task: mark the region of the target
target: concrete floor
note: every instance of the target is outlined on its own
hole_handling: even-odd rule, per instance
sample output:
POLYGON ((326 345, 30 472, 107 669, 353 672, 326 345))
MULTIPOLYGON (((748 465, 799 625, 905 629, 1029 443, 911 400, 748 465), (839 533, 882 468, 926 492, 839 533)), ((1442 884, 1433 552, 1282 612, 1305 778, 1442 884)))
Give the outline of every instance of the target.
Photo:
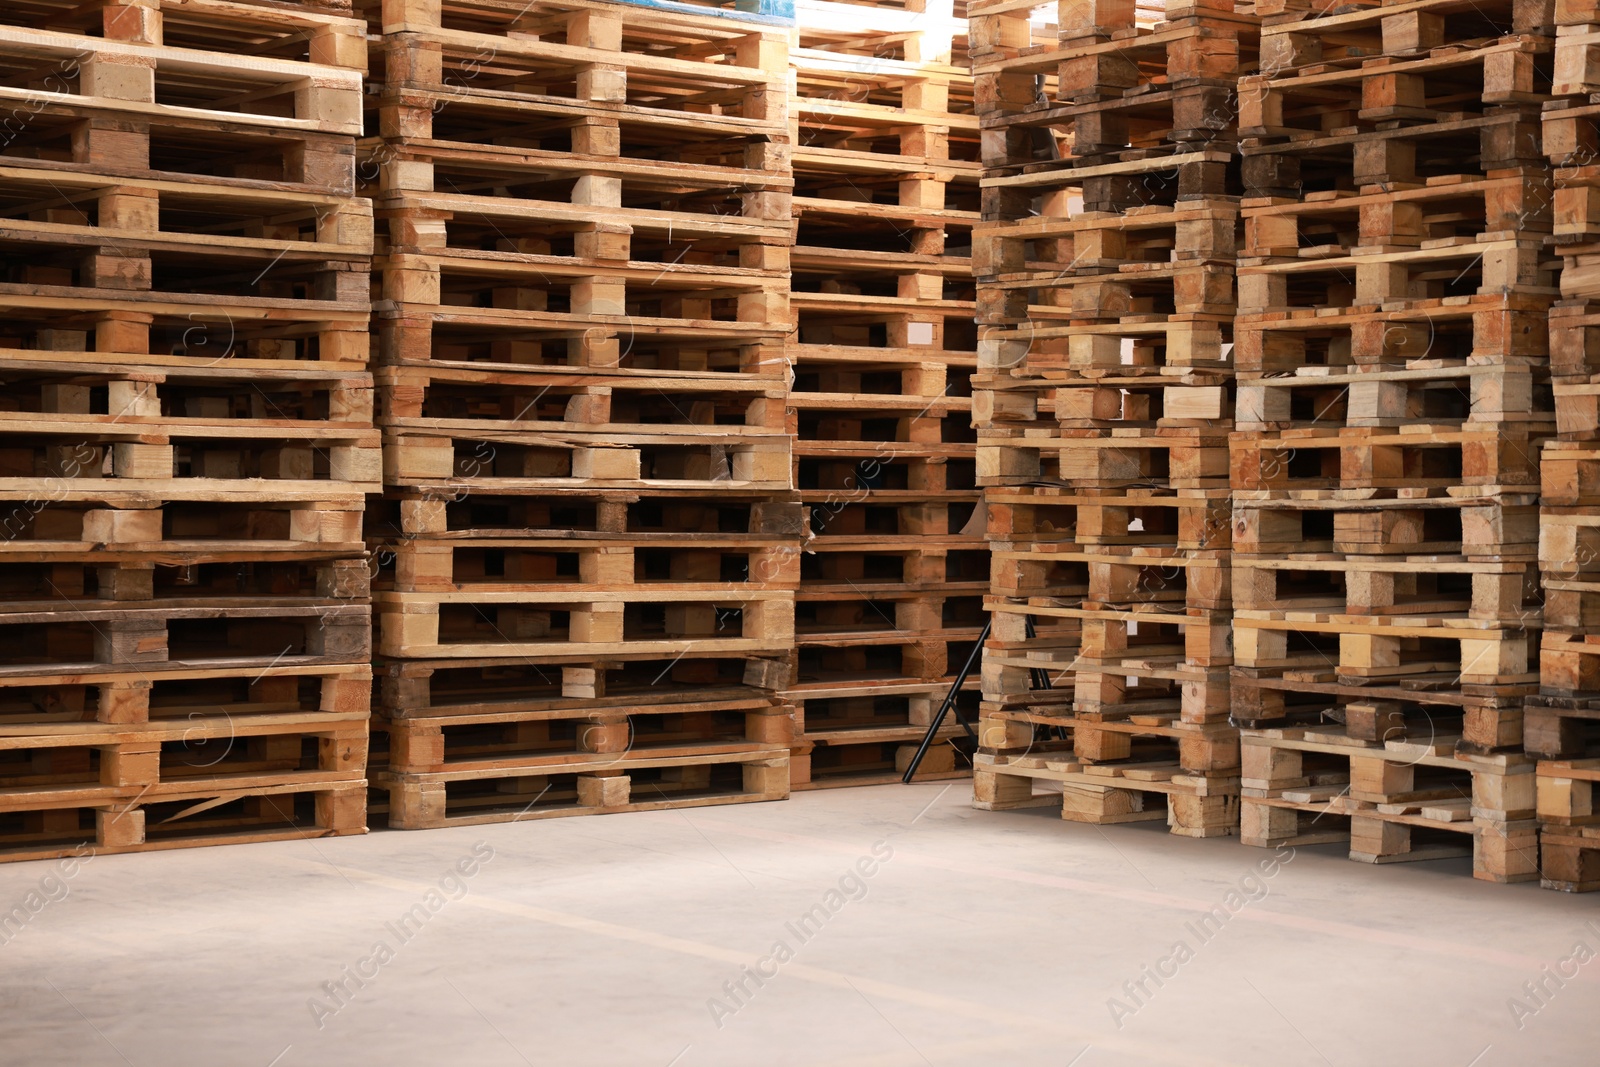
POLYGON ((377 1064, 830 1065, 974 1064, 1098 1067, 1111 1064, 1438 1065, 1588 1064, 1600 1060, 1600 964, 1587 964, 1587 946, 1600 950, 1600 898, 1473 882, 1463 860, 1373 867, 1350 862, 1333 846, 1300 849, 1279 863, 1233 839, 1185 840, 1148 825, 1100 828, 1063 823, 1047 809, 991 814, 968 807, 969 783, 808 792, 788 802, 90 859, 64 880, 48 862, 0 866, 0 912, 33 898, 38 911, 0 947, 0 1064, 244 1067, 377 1064), (1546 992, 1532 999, 1523 984, 1543 980, 1546 992))

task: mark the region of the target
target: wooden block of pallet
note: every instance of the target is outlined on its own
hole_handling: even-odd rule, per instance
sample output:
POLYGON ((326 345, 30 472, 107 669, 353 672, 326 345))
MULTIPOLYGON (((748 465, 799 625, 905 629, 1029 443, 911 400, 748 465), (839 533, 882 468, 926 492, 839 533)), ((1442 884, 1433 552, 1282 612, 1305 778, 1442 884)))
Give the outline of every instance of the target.
POLYGON ((1593 827, 1567 827, 1546 825, 1541 828, 1539 835, 1541 887, 1566 892, 1590 892, 1600 889, 1600 833, 1593 827))

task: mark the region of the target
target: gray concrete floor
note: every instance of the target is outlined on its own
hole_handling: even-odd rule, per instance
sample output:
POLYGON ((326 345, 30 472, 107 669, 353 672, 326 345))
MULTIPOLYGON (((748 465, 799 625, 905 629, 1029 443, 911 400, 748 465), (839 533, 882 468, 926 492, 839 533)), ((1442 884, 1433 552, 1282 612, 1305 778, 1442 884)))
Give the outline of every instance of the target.
POLYGON ((889 1065, 1006 1063, 1008 1067, 1129 1064, 1432 1065, 1593 1064, 1600 1060, 1600 964, 1572 959, 1578 942, 1600 951, 1600 898, 1472 881, 1465 860, 1367 867, 1330 846, 1301 849, 1264 873, 1268 852, 1221 840, 1172 839, 1157 825, 1100 828, 1064 823, 1047 809, 993 814, 970 809, 968 782, 804 793, 788 802, 90 859, 63 881, 49 862, 0 866, 0 912, 33 899, 42 907, 0 947, 0 1065, 284 1067, 319 1064, 889 1065), (1523 984, 1543 980, 1535 1001, 1523 984), (797 924, 814 907, 813 929, 797 924))

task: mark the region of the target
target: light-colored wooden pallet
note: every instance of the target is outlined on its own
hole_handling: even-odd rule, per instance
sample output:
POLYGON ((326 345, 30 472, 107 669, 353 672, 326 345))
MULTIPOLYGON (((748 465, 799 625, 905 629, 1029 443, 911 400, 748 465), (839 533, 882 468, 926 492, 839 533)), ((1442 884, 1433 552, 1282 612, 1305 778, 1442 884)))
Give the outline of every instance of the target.
POLYGON ((1084 710, 1091 705, 1084 698, 1080 679, 1074 685, 1057 690, 1034 692, 1037 701, 1022 709, 1001 709, 992 701, 985 700, 978 745, 1001 765, 1011 758, 1045 754, 1046 748, 1064 748, 1084 765, 1078 769, 1085 773, 1115 773, 1116 764, 1167 759, 1190 774, 1212 777, 1237 773, 1239 754, 1238 730, 1225 721, 1185 722, 1177 708, 1160 709, 1096 704, 1097 710, 1084 710), (1053 735, 1061 741, 1041 742, 1053 735))
POLYGON ((388 771, 401 776, 460 770, 520 770, 529 762, 582 753, 603 753, 621 757, 636 752, 647 752, 666 745, 711 748, 744 741, 787 745, 792 739, 793 718, 788 707, 768 693, 756 690, 727 698, 614 704, 569 710, 464 712, 437 719, 414 716, 374 719, 374 729, 388 735, 388 771))
POLYGON ((1216 488, 1227 485, 1225 427, 1203 430, 1184 427, 1166 427, 1150 429, 1068 430, 1046 425, 1036 430, 990 428, 979 432, 978 479, 982 486, 1001 486, 1043 482, 1107 488, 1156 486, 1189 490, 1216 488))
POLYGON ((1172 834, 1190 837, 1228 837, 1238 832, 1239 806, 1239 778, 1227 776, 1211 777, 1185 774, 1175 763, 1162 761, 1096 765, 1085 764, 1068 753, 997 757, 978 754, 974 770, 975 807, 988 811, 1061 804, 1063 820, 1099 825, 1165 820, 1172 834))
POLYGON ((268 594, 116 601, 84 599, 63 603, 61 598, 6 604, 0 615, 0 626, 7 627, 11 640, 0 675, 31 677, 38 674, 73 676, 117 667, 132 671, 178 663, 235 663, 241 660, 271 663, 275 656, 311 657, 322 663, 361 661, 370 648, 370 609, 364 599, 344 599, 333 595, 277 597, 268 594))
MULTIPOLYGON (((1238 385, 1238 407, 1235 428, 1242 431, 1276 431, 1320 426, 1397 427, 1414 421, 1433 425, 1490 426, 1520 423, 1549 425, 1553 400, 1544 362, 1516 356, 1502 363, 1461 364, 1441 359, 1442 366, 1302 366, 1291 374, 1241 376, 1238 385)), ((1562 417, 1559 398, 1555 408, 1559 429, 1562 417)))
POLYGON ((1453 756, 1455 737, 1365 742, 1325 729, 1290 727, 1242 733, 1242 841, 1262 847, 1348 840, 1352 859, 1372 863, 1429 859, 1449 855, 1472 855, 1474 877, 1497 882, 1529 881, 1538 878, 1533 761, 1518 753, 1487 756, 1453 756))
POLYGON ((1524 423, 1450 426, 1417 422, 1393 427, 1323 427, 1268 433, 1235 432, 1231 442, 1233 487, 1237 490, 1300 491, 1361 489, 1445 489, 1457 486, 1529 491, 1538 483, 1539 447, 1554 426, 1524 423))
POLYGON ((366 832, 367 781, 357 773, 334 780, 287 783, 177 784, 152 790, 133 800, 83 804, 0 818, 0 860, 21 861, 75 856, 124 854, 209 845, 258 843, 361 834, 366 832))
POLYGON ((243 57, 265 57, 346 67, 364 72, 366 59, 365 28, 359 19, 350 18, 350 0, 314 0, 298 3, 282 0, 96 0, 84 4, 69 0, 16 0, 8 5, 3 22, 31 28, 243 57))
POLYGON ((639 748, 620 754, 603 753, 529 758, 514 765, 471 766, 422 774, 376 773, 372 785, 388 793, 387 823, 393 829, 423 829, 455 825, 476 825, 578 815, 681 808, 785 799, 789 792, 788 746, 744 742, 639 748))
POLYGON ((531 656, 552 664, 600 659, 668 656, 692 648, 707 652, 754 654, 782 652, 794 639, 794 604, 791 591, 748 583, 709 583, 713 588, 596 588, 570 593, 541 593, 535 586, 492 592, 377 593, 373 599, 379 625, 378 648, 384 655, 429 658, 446 657, 531 656))
POLYGON ((0 679, 0 725, 26 727, 61 725, 73 729, 90 722, 118 725, 183 721, 198 712, 249 721, 261 715, 323 713, 336 717, 365 716, 371 704, 371 669, 365 661, 329 664, 307 656, 285 656, 276 663, 241 660, 208 663, 175 661, 145 666, 134 672, 115 664, 71 672, 43 668, 6 672, 0 679))
POLYGON ((1418 298, 1393 301, 1384 306, 1355 309, 1344 307, 1309 308, 1240 314, 1235 324, 1235 354, 1240 375, 1294 372, 1304 368, 1383 367, 1429 367, 1434 360, 1448 367, 1469 354, 1491 363, 1508 363, 1525 359, 1544 361, 1557 347, 1546 321, 1551 309, 1551 294, 1537 292, 1418 298))
POLYGON ((1449 493, 1443 490, 1239 490, 1234 492, 1233 546, 1236 552, 1258 555, 1314 554, 1324 556, 1458 556, 1470 561, 1497 562, 1535 558, 1541 534, 1537 494, 1530 492, 1449 493))

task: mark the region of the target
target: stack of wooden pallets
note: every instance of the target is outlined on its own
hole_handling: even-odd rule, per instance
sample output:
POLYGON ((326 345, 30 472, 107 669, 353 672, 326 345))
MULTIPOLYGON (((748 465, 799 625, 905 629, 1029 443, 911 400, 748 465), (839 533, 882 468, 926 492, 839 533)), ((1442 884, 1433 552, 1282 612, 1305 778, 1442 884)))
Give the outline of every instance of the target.
POLYGON ((1550 96, 1551 5, 1533 0, 1427 0, 1326 13, 1323 5, 1292 4, 1262 20, 1261 73, 1240 81, 1245 228, 1235 332, 1238 403, 1232 457, 1235 626, 1233 715, 1245 725, 1242 838, 1258 845, 1349 839, 1352 858, 1380 862, 1436 855, 1440 838, 1473 853, 1477 877, 1510 882, 1536 876, 1530 760, 1521 753, 1524 699, 1534 688, 1540 617, 1536 550, 1539 443, 1553 432, 1545 330, 1556 274, 1543 246, 1551 226, 1550 173, 1539 144, 1540 104, 1550 96))
POLYGON ((786 20, 678 5, 552 0, 374 0, 359 7, 382 33, 373 54, 374 137, 363 143, 363 169, 380 217, 377 374, 387 493, 366 527, 379 563, 375 592, 383 667, 377 724, 387 742, 387 767, 375 773, 391 825, 401 828, 786 796, 792 714, 780 698, 792 635, 800 505, 792 499, 783 340, 788 328, 788 250, 791 239, 786 20))
POLYGON ((985 488, 993 562, 977 789, 981 807, 1031 804, 1036 782, 1061 791, 1065 817, 1094 823, 1166 818, 1175 833, 1209 837, 1233 832, 1237 817, 1239 741, 1229 722, 1229 551, 1227 437, 1233 414, 1230 350, 1239 213, 1232 100, 1235 80, 1254 66, 1256 19, 1225 2, 1136 5, 1129 0, 1062 5, 1057 39, 1035 46, 1027 6, 999 0, 969 6, 978 105, 983 117, 983 222, 973 243, 979 284, 979 481, 985 488))
POLYGON ((0 290, 0 529, 0 635, 0 854, 9 859, 60 854, 81 846, 109 852, 364 831, 370 617, 360 520, 364 494, 379 487, 380 461, 367 362, 371 205, 353 194, 365 48, 362 23, 330 5, 179 0, 15 0, 0 11, 0 93, 11 113, 0 135, 0 239, 7 268, 0 290))
POLYGON ((1562 258, 1561 297, 1550 316, 1550 360, 1559 440, 1546 443, 1542 457, 1540 556, 1545 594, 1539 694, 1529 699, 1525 723, 1526 750, 1538 759, 1538 810, 1541 822, 1541 875, 1545 886, 1570 891, 1600 890, 1600 816, 1595 807, 1595 784, 1600 781, 1600 543, 1600 339, 1600 15, 1594 4, 1557 0, 1554 95, 1544 108, 1544 148, 1555 170, 1553 241, 1562 258))
MULTIPOLYGON (((795 215, 791 414, 798 486, 809 517, 797 599, 796 668, 789 696, 797 708, 796 786, 850 785, 896 780, 980 634, 988 565, 973 474, 970 377, 975 366, 970 231, 977 218, 978 133, 964 51, 965 21, 953 18, 949 0, 922 8, 801 0, 791 61, 797 83, 793 99, 795 215)), ((966 760, 943 744, 930 750, 918 773, 928 778, 967 773, 966 760)), ((962 696, 965 711, 976 707, 976 679, 962 696)))

